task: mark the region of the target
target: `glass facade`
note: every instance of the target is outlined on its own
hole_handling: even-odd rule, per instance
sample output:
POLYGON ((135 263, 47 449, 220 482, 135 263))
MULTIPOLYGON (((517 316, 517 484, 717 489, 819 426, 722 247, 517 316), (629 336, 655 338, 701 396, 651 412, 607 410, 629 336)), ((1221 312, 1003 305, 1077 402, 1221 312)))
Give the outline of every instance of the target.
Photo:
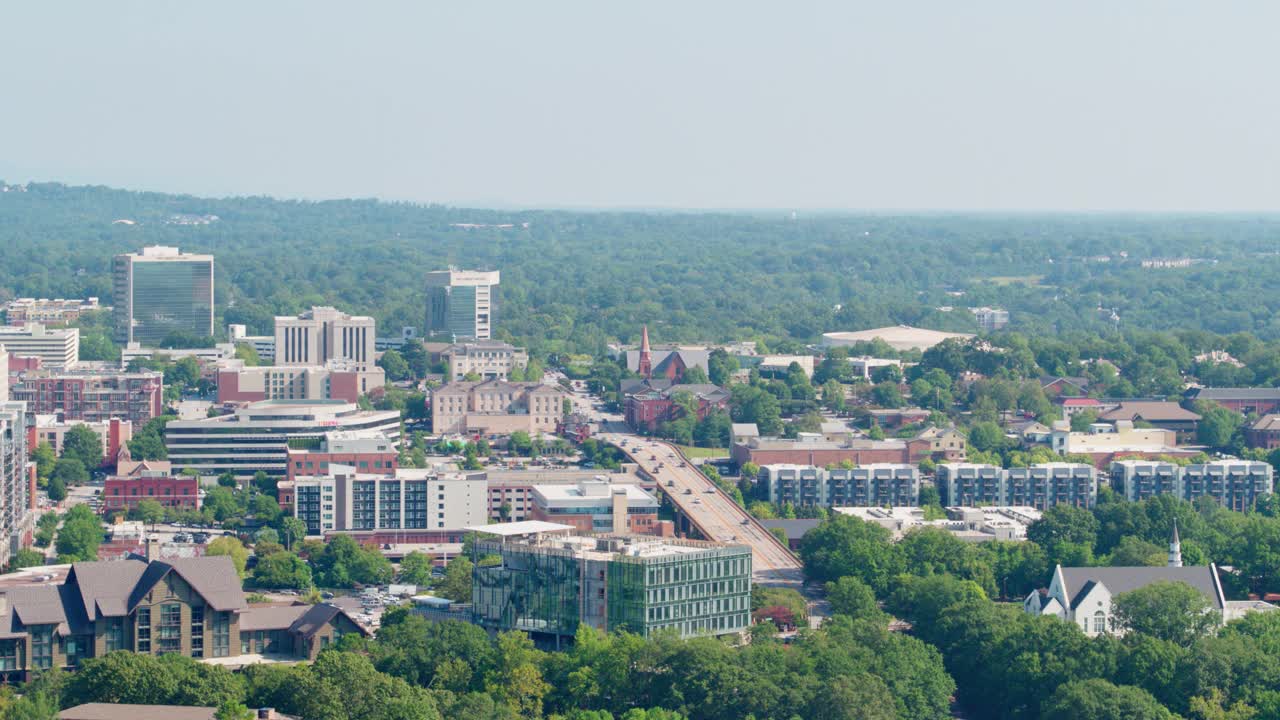
POLYGON ((134 340, 145 346, 156 346, 168 333, 177 332, 201 337, 213 335, 213 276, 212 259, 147 261, 130 256, 118 256, 117 260, 115 309, 118 341, 134 340))

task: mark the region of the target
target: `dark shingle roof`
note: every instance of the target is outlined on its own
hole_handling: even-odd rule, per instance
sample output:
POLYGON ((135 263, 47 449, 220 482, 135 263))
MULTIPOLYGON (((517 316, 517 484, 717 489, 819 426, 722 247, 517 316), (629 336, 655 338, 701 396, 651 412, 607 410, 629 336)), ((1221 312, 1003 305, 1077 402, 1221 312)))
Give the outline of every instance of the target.
POLYGON ((240 579, 229 556, 206 556, 195 558, 172 559, 165 561, 152 561, 146 568, 141 577, 128 596, 128 605, 130 609, 136 606, 146 594, 170 572, 175 572, 195 590, 213 609, 222 611, 243 609, 245 605, 240 579))
POLYGON ((294 605, 249 607, 239 615, 239 626, 242 631, 271 630, 281 630, 290 628, 305 613, 309 610, 309 606, 300 604, 294 605))
POLYGON ((1218 400, 1246 400, 1257 399, 1280 400, 1280 388, 1200 388, 1194 396, 1199 399, 1218 400))
POLYGON ((1132 420, 1139 419, 1149 421, 1163 421, 1167 422, 1180 421, 1200 421, 1201 416, 1180 406, 1176 403, 1161 401, 1127 401, 1121 403, 1118 407, 1100 415, 1099 420, 1111 421, 1120 420, 1132 420))
POLYGON ((1186 583, 1203 593, 1210 601, 1212 606, 1220 612, 1223 608, 1223 600, 1214 565, 1206 566, 1164 567, 1061 567, 1064 584, 1064 595, 1070 599, 1070 606, 1074 609, 1094 583, 1101 582, 1113 596, 1143 587, 1157 581, 1178 581, 1186 583))
POLYGON ((68 585, 74 579, 74 585, 78 587, 84 613, 88 620, 93 621, 100 615, 109 617, 127 614, 126 600, 145 572, 148 563, 135 558, 118 561, 82 562, 74 563, 68 577, 68 585))
POLYGON ((341 607, 328 603, 323 603, 313 606, 289 628, 291 633, 295 633, 305 638, 310 638, 339 615, 344 616, 363 633, 367 634, 363 627, 352 619, 341 607))

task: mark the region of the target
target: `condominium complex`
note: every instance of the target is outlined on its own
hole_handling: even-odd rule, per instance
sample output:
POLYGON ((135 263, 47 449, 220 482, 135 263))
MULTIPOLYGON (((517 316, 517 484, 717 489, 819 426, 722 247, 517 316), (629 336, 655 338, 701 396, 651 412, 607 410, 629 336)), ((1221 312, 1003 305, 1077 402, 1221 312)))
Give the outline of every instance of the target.
POLYGON ((426 289, 427 299, 425 329, 427 336, 460 339, 489 340, 492 336, 497 306, 497 286, 500 280, 500 271, 465 271, 452 268, 448 270, 428 272, 426 276, 426 289))
POLYGON ((546 484, 533 486, 530 519, 570 525, 582 532, 603 532, 621 534, 649 534, 658 527, 659 500, 633 483, 613 483, 602 477, 573 484, 546 484))
POLYGON ((133 425, 131 421, 114 417, 108 420, 87 422, 60 420, 57 415, 49 414, 34 415, 34 423, 28 429, 28 443, 33 447, 40 443, 47 443, 59 457, 62 453, 66 435, 73 427, 84 426, 93 431, 101 441, 103 458, 109 463, 114 463, 117 455, 133 437, 133 425))
POLYGON ((1092 507, 1097 503, 1098 472, 1092 465, 1072 463, 1049 463, 1005 469, 996 466, 954 463, 939 465, 936 472, 936 481, 943 503, 948 506, 968 506, 989 505, 1022 506, 1043 510, 1057 504, 1067 504, 1080 507, 1092 507))
POLYGON ((1130 500, 1135 501, 1162 494, 1170 494, 1184 500, 1192 501, 1206 495, 1214 498, 1227 508, 1245 512, 1254 508, 1259 497, 1273 493, 1273 467, 1267 462, 1228 460, 1182 466, 1168 462, 1133 460, 1113 462, 1109 471, 1113 488, 1130 500))
POLYGON ((981 329, 988 332, 1002 329, 1009 324, 1010 315, 1007 310, 988 307, 969 308, 981 329))
POLYGON ((918 468, 913 465, 884 463, 868 465, 849 469, 838 468, 826 469, 814 466, 790 465, 770 465, 761 468, 758 481, 766 484, 770 502, 809 506, 914 506, 919 504, 920 478, 918 468))
POLYGON ((607 535, 572 535, 572 526, 536 521, 471 527, 483 536, 473 544, 474 561, 472 599, 473 622, 493 631, 521 630, 538 638, 558 642, 575 634, 580 624, 609 632, 620 629, 645 636, 659 630, 673 630, 682 637, 736 634, 750 627, 752 558, 749 546, 666 538, 607 535), (501 559, 499 563, 481 566, 477 559, 492 554, 501 559))
POLYGON ((143 248, 140 253, 115 255, 113 273, 115 338, 118 343, 138 342, 143 345, 156 346, 170 333, 181 333, 201 337, 214 336, 214 259, 212 255, 181 253, 176 247, 152 246, 143 248))
POLYGON ((348 315, 332 307, 314 307, 298 316, 277 316, 275 320, 274 365, 279 366, 323 366, 332 361, 337 361, 356 370, 367 371, 375 367, 375 322, 372 317, 348 315))
POLYGON ((58 414, 63 422, 103 423, 115 418, 131 421, 135 427, 140 427, 163 412, 163 374, 158 372, 88 371, 69 370, 65 371, 37 371, 25 373, 11 389, 12 399, 26 402, 32 414, 58 414))
POLYGON ((531 434, 554 432, 563 411, 564 392, 555 387, 536 382, 511 383, 499 380, 478 382, 455 382, 432 390, 430 399, 434 433, 439 435, 452 434, 506 435, 521 430, 531 434))
POLYGON ((470 474, 423 469, 400 468, 389 474, 358 473, 352 466, 331 465, 328 476, 298 476, 293 482, 293 514, 307 524, 309 535, 323 535, 330 532, 458 529, 488 522, 487 481, 482 474, 470 474))
POLYGON ((339 400, 358 403, 360 396, 385 385, 385 374, 382 368, 371 364, 362 370, 359 365, 339 360, 329 360, 325 365, 259 366, 247 366, 239 359, 217 361, 217 399, 220 403, 268 400, 339 400))
POLYGON ((41 367, 51 369, 64 369, 74 367, 79 360, 79 328, 61 328, 53 329, 37 323, 33 323, 18 327, 0 327, 0 343, 12 356, 39 357, 41 367))
POLYGON ((513 369, 527 367, 529 360, 527 351, 502 342, 477 342, 451 345, 439 354, 448 367, 448 377, 450 381, 464 381, 469 374, 482 380, 506 380, 513 369))
POLYGON ((381 432, 327 432, 322 437, 291 440, 287 449, 287 479, 293 480, 300 476, 327 475, 331 465, 344 465, 354 467, 358 473, 392 473, 398 466, 398 450, 394 441, 381 432))
POLYGON ((24 403, 9 401, 0 396, 0 565, 8 562, 9 558, 23 546, 24 537, 31 529, 33 520, 34 478, 27 470, 29 449, 27 444, 26 423, 26 408, 24 403))
MULTIPOLYGON (((0 591, 0 680, 16 684, 50 668, 75 669, 85 660, 119 650, 154 655, 173 653, 197 659, 213 659, 271 653, 295 660, 311 660, 346 633, 368 633, 334 604, 247 607, 235 567, 228 556, 209 556, 185 559, 149 560, 137 559, 74 563, 62 584, 11 585, 0 591)), ((263 661, 261 657, 246 657, 241 664, 263 661)))
POLYGON ((305 401, 267 400, 249 404, 228 415, 205 419, 172 421, 167 425, 165 440, 169 458, 177 470, 190 469, 204 475, 217 475, 228 471, 240 477, 251 476, 260 470, 271 475, 286 475, 287 451, 291 441, 322 438, 329 432, 363 430, 380 432, 395 440, 399 437, 399 411, 364 411, 355 403, 340 401, 305 401))
POLYGON ((20 326, 30 323, 36 323, 48 325, 62 325, 79 320, 82 313, 100 310, 98 297, 90 297, 86 299, 50 299, 20 298, 8 301, 5 305, 5 323, 10 326, 20 326))

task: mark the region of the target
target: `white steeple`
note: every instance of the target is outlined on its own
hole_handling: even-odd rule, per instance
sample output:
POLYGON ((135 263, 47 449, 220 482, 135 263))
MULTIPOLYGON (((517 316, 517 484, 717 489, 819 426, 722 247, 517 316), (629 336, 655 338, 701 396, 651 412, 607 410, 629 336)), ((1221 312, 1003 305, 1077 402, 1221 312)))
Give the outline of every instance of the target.
POLYGON ((1182 567, 1183 565, 1179 535, 1175 518, 1173 524, 1173 529, 1169 552, 1168 567, 1182 567))

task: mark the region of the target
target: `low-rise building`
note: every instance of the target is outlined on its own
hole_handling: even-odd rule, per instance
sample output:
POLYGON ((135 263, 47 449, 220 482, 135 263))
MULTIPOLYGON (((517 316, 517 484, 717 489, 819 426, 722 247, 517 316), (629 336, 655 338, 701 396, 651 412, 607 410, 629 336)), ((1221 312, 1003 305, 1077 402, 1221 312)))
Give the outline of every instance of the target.
POLYGON ((1101 413, 1097 419, 1101 422, 1114 423, 1118 421, 1127 421, 1131 423, 1145 423, 1153 427, 1173 431, 1179 437, 1188 438, 1195 434, 1201 416, 1172 402, 1162 401, 1120 401, 1118 405, 1101 413))
POLYGON ((985 307, 970 308, 970 312, 974 315, 975 319, 982 331, 987 332, 996 331, 1002 329, 1008 325, 1010 317, 1009 312, 1003 309, 993 308, 985 307))
POLYGON ((85 299, 70 299, 20 298, 8 301, 4 306, 6 325, 18 327, 28 324, 40 324, 48 326, 63 325, 78 321, 83 313, 95 311, 102 309, 96 296, 85 299))
POLYGON ((315 438, 298 438, 290 441, 286 450, 287 464, 287 479, 291 481, 300 476, 328 475, 330 465, 342 465, 354 467, 358 473, 392 474, 398 466, 398 450, 393 439, 380 432, 356 431, 334 431, 315 438))
POLYGON ((902 365, 901 360, 896 359, 876 358, 868 356, 857 357, 849 358, 849 361, 855 373, 860 376, 865 380, 870 381, 874 372, 880 368, 895 366, 901 369, 902 365))
POLYGON ((292 481, 293 514, 306 523, 309 535, 314 536, 351 531, 399 531, 455 529, 488 522, 488 483, 483 475, 425 469, 399 468, 388 474, 359 473, 350 466, 332 465, 327 476, 298 476, 292 481))
POLYGON ((738 634, 750 627, 752 560, 750 546, 678 539, 611 535, 572 535, 573 526, 533 521, 472 527, 483 536, 473 544, 474 563, 472 599, 473 621, 492 631, 521 630, 538 639, 559 642, 573 636, 581 624, 607 632, 622 630, 646 636, 663 629, 676 632, 680 637, 738 634), (497 555, 502 562, 485 566, 477 561, 485 555, 497 555))
POLYGON ((1245 388, 1195 388, 1188 392, 1189 399, 1211 401, 1227 408, 1245 415, 1262 415, 1280 412, 1280 388, 1268 387, 1247 387, 1245 388))
POLYGON ((603 476, 571 485, 561 484, 534 485, 532 495, 532 508, 529 519, 570 525, 583 533, 602 532, 620 534, 651 534, 660 527, 658 518, 659 500, 636 485, 628 483, 613 483, 603 476))
POLYGON ((919 502, 920 477, 917 466, 901 464, 872 464, 853 468, 828 468, 794 465, 770 465, 761 467, 758 482, 767 484, 769 502, 802 506, 916 506, 919 502))
POLYGON ((972 507, 949 507, 945 509, 946 518, 927 519, 924 508, 913 507, 847 506, 833 508, 833 512, 877 524, 889 530, 895 540, 915 529, 928 527, 942 529, 967 542, 1004 541, 1025 541, 1027 527, 1042 517, 1041 511, 1028 507, 994 506, 972 507))
POLYGON ((153 500, 167 509, 180 510, 198 510, 200 505, 199 480, 194 476, 173 475, 171 463, 167 461, 141 461, 121 460, 115 474, 106 478, 102 492, 102 513, 134 510, 142 500, 153 500))
POLYGON ((1258 418, 1248 425, 1245 430, 1245 438, 1249 447, 1273 450, 1280 447, 1280 414, 1271 413, 1258 418))
POLYGON ((477 382, 454 382, 432 390, 430 398, 434 433, 442 435, 478 435, 485 436, 508 435, 519 430, 530 434, 553 433, 563 412, 564 392, 556 387, 536 382, 511 383, 499 379, 477 382))
POLYGON ((1105 469, 1113 460, 1130 458, 1194 457, 1200 451, 1177 447, 1176 432, 1157 428, 1136 429, 1130 421, 1121 420, 1112 425, 1094 424, 1088 432, 1072 432, 1067 421, 1054 421, 1051 436, 1051 448, 1060 455, 1084 455, 1090 458, 1096 468, 1105 469))
POLYGON ((43 370, 25 373, 11 389, 12 399, 27 403, 29 412, 41 415, 58 415, 64 423, 101 423, 116 418, 129 421, 137 428, 163 413, 163 375, 158 372, 126 372, 63 370, 58 371, 43 370))
POLYGON ((925 422, 932 416, 932 411, 920 408, 881 408, 868 411, 871 419, 877 424, 884 428, 895 429, 906 425, 925 422))
POLYGON ((969 507, 1005 503, 1006 495, 1006 475, 1004 469, 995 465, 960 463, 949 463, 936 466, 935 481, 943 505, 969 507))
POLYGON ((838 442, 828 441, 819 433, 800 433, 796 439, 786 439, 774 437, 745 437, 735 442, 730 457, 740 466, 749 461, 759 466, 785 464, 824 467, 846 463, 857 465, 880 463, 912 464, 931 455, 932 442, 928 440, 874 440, 859 438, 838 442))
POLYGON ((382 388, 386 383, 384 370, 370 363, 366 368, 341 360, 331 360, 322 365, 258 366, 246 366, 241 359, 221 360, 217 364, 217 402, 222 403, 251 402, 266 400, 338 400, 356 402, 371 390, 382 388))
POLYGON ((792 364, 797 364, 807 377, 812 377, 815 367, 815 358, 811 355, 764 355, 759 357, 757 368, 762 375, 776 377, 785 377, 789 371, 792 364))
POLYGON ((48 443, 57 455, 61 456, 67 432, 77 426, 85 426, 94 432, 101 440, 103 457, 108 463, 112 463, 133 436, 133 426, 130 421, 117 418, 96 422, 64 422, 59 420, 57 415, 36 415, 34 424, 28 428, 28 444, 34 448, 40 443, 48 443))
POLYGON ((494 341, 453 344, 439 354, 448 367, 448 377, 451 382, 464 381, 469 374, 482 380, 506 380, 513 369, 526 367, 530 361, 525 350, 506 343, 494 341))
POLYGON ((0 327, 0 343, 11 355, 39 357, 44 368, 61 370, 74 367, 79 359, 79 328, 50 328, 38 323, 29 323, 19 327, 0 327))
POLYGON ((248 404, 227 415, 210 418, 171 421, 166 427, 165 439, 168 457, 178 470, 191 469, 205 476, 229 472, 239 477, 251 477, 259 470, 275 476, 286 476, 290 441, 319 439, 334 431, 372 431, 398 441, 400 429, 399 411, 363 411, 358 404, 341 401, 303 401, 267 400, 248 404))
POLYGON ((603 478, 610 484, 626 484, 635 485, 653 497, 657 495, 657 487, 651 476, 646 479, 630 471, 609 471, 571 468, 565 469, 538 469, 510 470, 488 468, 479 472, 488 480, 489 506, 489 518, 498 522, 522 521, 529 519, 534 507, 534 492, 536 487, 548 485, 574 486, 581 482, 603 478))
POLYGON ((970 507, 989 504, 1028 507, 1043 510, 1060 503, 1081 507, 1093 507, 1097 500, 1098 478, 1096 469, 1089 465, 1070 463, 1045 463, 1030 466, 1005 469, 990 465, 966 464, 944 464, 937 467, 936 484, 945 505, 970 507))
POLYGON ((911 350, 926 350, 949 339, 967 340, 973 338, 974 334, 944 332, 901 325, 852 332, 828 332, 823 334, 822 343, 823 347, 834 347, 849 346, 881 340, 897 351, 911 350))
POLYGON ((1269 463, 1263 462, 1236 460, 1225 460, 1201 464, 1191 464, 1181 468, 1178 490, 1179 497, 1189 501, 1207 495, 1214 498, 1229 509, 1241 512, 1254 509, 1259 498, 1274 493, 1273 468, 1269 463))
POLYGON ((675 401, 681 393, 688 393, 696 403, 696 414, 699 421, 713 412, 727 410, 730 395, 729 391, 712 384, 673 384, 663 379, 623 382, 622 391, 625 398, 624 416, 629 426, 638 431, 651 433, 657 431, 662 424, 679 418, 683 411, 675 401))
POLYGON ((253 348, 260 361, 266 362, 275 357, 275 335, 250 336, 245 324, 228 324, 228 336, 233 345, 246 345, 253 348))

